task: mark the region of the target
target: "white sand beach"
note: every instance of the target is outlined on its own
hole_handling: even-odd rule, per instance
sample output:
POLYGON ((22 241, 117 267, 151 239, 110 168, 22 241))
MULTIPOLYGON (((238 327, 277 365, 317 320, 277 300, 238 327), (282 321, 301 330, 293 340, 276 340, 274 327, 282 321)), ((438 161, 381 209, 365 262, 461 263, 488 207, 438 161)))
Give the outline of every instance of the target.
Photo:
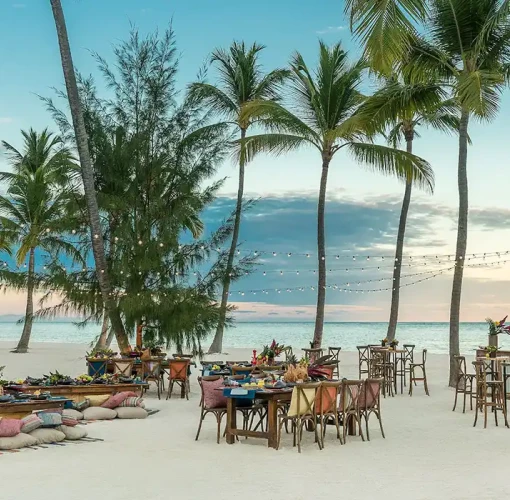
MULTIPOLYGON (((53 500, 103 498, 114 500, 139 497, 154 500, 173 498, 198 499, 238 496, 246 500, 265 498, 270 499, 348 498, 367 499, 491 499, 503 497, 510 492, 505 480, 508 465, 510 430, 502 426, 496 428, 491 418, 485 431, 481 422, 473 429, 473 411, 452 413, 453 391, 447 387, 447 355, 430 355, 427 364, 431 395, 427 397, 419 385, 412 398, 406 394, 382 400, 382 410, 386 439, 381 438, 376 419, 372 422, 371 442, 364 442, 358 437, 349 437, 346 445, 340 445, 331 431, 326 437, 326 447, 321 452, 313 442, 313 433, 305 436, 301 455, 292 446, 291 435, 282 437, 283 448, 277 451, 268 448, 263 440, 243 439, 234 445, 216 444, 214 416, 205 420, 199 442, 194 441, 199 415, 198 368, 193 371, 190 400, 175 399, 158 401, 154 391, 148 393, 147 406, 161 411, 145 420, 100 422, 87 425, 89 436, 103 438, 101 442, 0 455, 1 488, 0 499, 7 500, 34 498, 53 500)), ((76 376, 84 371, 85 344, 34 344, 28 355, 9 354, 13 343, 3 342, 0 346, 0 364, 7 365, 5 376, 11 378, 40 375, 55 370, 76 376)), ((357 378, 357 353, 341 353, 341 375, 357 378)), ((250 349, 227 350, 230 354, 214 358, 250 359, 250 349)))

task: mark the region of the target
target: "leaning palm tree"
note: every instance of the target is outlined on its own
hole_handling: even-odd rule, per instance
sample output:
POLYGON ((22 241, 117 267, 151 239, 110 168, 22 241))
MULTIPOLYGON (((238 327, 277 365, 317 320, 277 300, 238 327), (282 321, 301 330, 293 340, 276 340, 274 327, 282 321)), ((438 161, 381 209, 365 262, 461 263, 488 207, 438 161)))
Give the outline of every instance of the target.
MULTIPOLYGON (((396 148, 405 142, 407 152, 412 154, 414 138, 419 137, 418 129, 424 126, 430 127, 444 132, 457 132, 459 126, 458 111, 454 103, 441 86, 435 83, 414 83, 402 75, 400 79, 393 77, 385 80, 385 85, 366 100, 357 112, 373 119, 371 123, 387 131, 387 139, 391 146, 396 148)), ((393 275, 390 315, 387 333, 387 338, 392 341, 395 337, 399 310, 400 286, 402 260, 406 227, 412 191, 412 179, 406 179, 405 189, 401 209, 397 237, 393 275)))
POLYGON ((94 173, 89 150, 85 125, 72 58, 64 15, 60 0, 50 0, 57 33, 63 70, 71 113, 76 139, 77 148, 80 160, 82 179, 89 220, 93 253, 96 267, 96 271, 103 301, 110 318, 111 325, 115 333, 118 345, 121 351, 125 352, 129 350, 129 340, 123 325, 118 306, 113 296, 111 284, 107 266, 104 244, 94 183, 94 173))
POLYGON ((468 185, 467 170, 468 126, 471 119, 490 121, 497 114, 500 94, 508 78, 510 62, 510 3, 505 0, 392 0, 385 2, 374 0, 349 0, 346 5, 355 33, 365 44, 365 54, 375 70, 385 70, 403 60, 410 61, 404 69, 413 81, 435 80, 449 88, 461 111, 459 127, 458 182, 459 202, 458 226, 456 250, 456 264, 453 281, 450 314, 450 385, 454 386, 457 378, 456 356, 460 352, 459 331, 461 296, 468 227, 468 185), (418 34, 415 24, 419 21, 423 25, 418 34), (385 58, 381 59, 385 47, 392 48, 386 54, 385 58))
POLYGON ((345 149, 359 162, 379 172, 396 176, 430 190, 433 188, 433 173, 427 162, 407 152, 384 146, 370 143, 368 133, 373 127, 364 115, 357 112, 364 99, 359 89, 364 72, 364 63, 358 62, 350 65, 347 54, 338 43, 329 48, 320 41, 318 66, 313 74, 300 54, 296 53, 291 61, 292 81, 290 90, 292 110, 273 102, 264 103, 256 102, 246 107, 245 113, 253 119, 264 118, 266 127, 271 128, 273 132, 250 137, 245 140, 247 160, 260 151, 272 152, 278 154, 308 143, 317 148, 321 156, 322 165, 318 204, 317 227, 318 269, 317 307, 313 343, 314 347, 320 347, 322 341, 326 292, 326 263, 325 206, 328 174, 331 161, 341 149, 345 149))
MULTIPOLYGON (((190 85, 189 90, 189 97, 202 103, 215 113, 226 120, 220 125, 228 125, 237 130, 240 138, 244 140, 252 123, 251 118, 241 118, 247 104, 254 101, 261 102, 268 100, 278 100, 281 86, 288 75, 288 70, 277 69, 265 74, 260 66, 259 56, 264 46, 255 43, 248 47, 242 42, 234 42, 228 50, 218 49, 213 52, 211 58, 211 63, 215 64, 219 74, 219 81, 217 86, 203 82, 197 82, 190 85)), ((245 168, 247 161, 244 149, 244 142, 240 142, 237 154, 239 169, 238 191, 234 219, 234 227, 228 257, 220 305, 220 316, 214 339, 209 349, 209 353, 221 352, 231 278, 235 255, 238 244, 243 202, 245 168)))
MULTIPOLYGON (((23 132, 26 150, 21 153, 8 143, 2 142, 12 162, 13 173, 1 172, 0 177, 8 179, 8 187, 6 196, 0 196, 0 247, 7 247, 16 252, 16 265, 27 267, 25 262, 28 255, 28 267, 26 277, 27 300, 23 332, 14 353, 27 353, 32 329, 34 308, 33 299, 35 284, 35 253, 38 248, 57 259, 60 254, 64 254, 83 264, 83 260, 77 248, 65 239, 65 232, 69 199, 69 192, 59 182, 69 166, 70 154, 64 149, 54 150, 61 142, 59 138, 45 131, 40 135, 32 130, 28 133, 23 132)), ((4 273, 4 279, 9 279, 9 273, 4 273)))

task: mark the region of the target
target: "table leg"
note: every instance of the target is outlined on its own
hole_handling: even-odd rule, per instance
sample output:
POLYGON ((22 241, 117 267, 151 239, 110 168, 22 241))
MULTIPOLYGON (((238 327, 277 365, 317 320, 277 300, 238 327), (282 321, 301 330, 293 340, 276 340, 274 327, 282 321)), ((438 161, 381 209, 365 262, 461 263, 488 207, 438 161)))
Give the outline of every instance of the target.
POLYGON ((226 440, 227 444, 234 444, 236 437, 231 431, 237 429, 236 422, 236 402, 235 398, 227 398, 227 419, 226 440))
POLYGON ((348 424, 347 431, 348 435, 353 436, 357 435, 356 434, 356 420, 351 414, 350 418, 347 419, 348 424))
POLYGON ((507 369, 506 364, 503 364, 503 386, 504 398, 504 402, 505 412, 507 412, 507 369))
POLYGON ((277 445, 278 435, 277 437, 278 430, 277 405, 277 401, 269 398, 268 405, 268 426, 267 430, 268 434, 268 447, 276 449, 277 445))

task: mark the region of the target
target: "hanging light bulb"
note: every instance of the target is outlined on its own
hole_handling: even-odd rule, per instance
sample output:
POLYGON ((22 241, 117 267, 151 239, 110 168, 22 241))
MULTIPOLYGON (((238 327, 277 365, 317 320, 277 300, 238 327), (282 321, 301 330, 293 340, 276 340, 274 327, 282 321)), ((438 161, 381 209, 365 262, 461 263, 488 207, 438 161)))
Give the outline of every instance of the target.
POLYGON ((76 230, 74 229, 70 232, 72 232, 72 234, 76 234, 76 230))
POLYGON ((273 251, 272 254, 274 256, 278 255, 277 254, 277 253, 273 251))
POLYGON ((355 261, 356 259, 355 255, 354 257, 353 255, 352 260, 355 261))
POLYGON ((256 251, 254 251, 254 256, 258 256, 258 252, 256 251))
POLYGON ((99 237, 99 235, 98 234, 94 234, 94 239, 98 239, 99 237))
POLYGON ((336 255, 335 259, 336 258, 337 261, 340 257, 339 255, 336 255))
POLYGON ((49 233, 50 232, 50 228, 46 228, 46 233, 49 233))
POLYGON ((307 253, 306 256, 308 259, 310 256, 310 254, 307 253))

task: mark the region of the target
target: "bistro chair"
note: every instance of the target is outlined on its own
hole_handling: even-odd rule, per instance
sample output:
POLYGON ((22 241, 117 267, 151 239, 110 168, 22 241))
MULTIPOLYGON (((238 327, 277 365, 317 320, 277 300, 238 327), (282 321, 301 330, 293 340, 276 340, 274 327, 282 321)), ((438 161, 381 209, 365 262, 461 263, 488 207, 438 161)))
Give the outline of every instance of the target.
POLYGON ((113 358, 113 374, 124 377, 128 377, 128 378, 132 376, 134 361, 133 359, 117 359, 113 358))
POLYGON ((288 362, 293 361, 294 356, 292 347, 291 346, 287 346, 283 349, 282 353, 283 352, 285 356, 285 362, 288 363, 288 362))
POLYGON ((302 350, 304 354, 304 358, 310 363, 314 363, 315 362, 320 358, 324 356, 324 350, 321 348, 303 348, 302 350))
POLYGON ((338 410, 341 417, 343 428, 343 439, 345 444, 349 422, 353 419, 355 425, 357 424, 359 430, 359 434, 364 442, 363 432, 361 425, 361 415, 359 402, 364 382, 363 380, 350 380, 344 379, 342 382, 342 387, 340 400, 340 404, 338 410))
POLYGON ((199 425, 195 440, 198 440, 201 430, 202 424, 207 414, 212 414, 215 416, 217 424, 217 443, 220 444, 221 430, 221 423, 223 418, 227 412, 227 398, 217 389, 223 387, 223 377, 217 375, 215 376, 211 376, 199 377, 198 380, 201 391, 201 411, 199 425))
POLYGON ((337 379, 340 377, 339 372, 340 359, 339 358, 340 352, 342 348, 340 347, 328 347, 328 354, 331 355, 330 361, 335 362, 335 368, 333 374, 337 379))
POLYGON ((369 375, 370 369, 370 348, 367 344, 363 346, 357 346, 358 353, 359 359, 359 379, 361 379, 363 374, 369 375))
POLYGON ((475 417, 473 426, 476 426, 479 411, 484 413, 484 428, 487 428, 487 417, 488 407, 494 412, 495 423, 498 427, 498 419, 497 414, 498 410, 502 411, 506 428, 509 427, 504 399, 504 392, 503 381, 497 375, 491 381, 487 380, 487 376, 490 376, 491 366, 486 361, 474 361, 473 366, 475 367, 476 383, 476 392, 475 417))
POLYGON ((167 396, 167 400, 171 397, 174 385, 181 387, 181 398, 185 397, 188 401, 190 388, 189 381, 189 371, 190 359, 173 359, 169 361, 169 383, 167 396))
POLYGON ((463 413, 465 413, 466 407, 466 399, 469 395, 470 405, 470 409, 473 410, 473 399, 476 399, 476 392, 473 391, 474 387, 476 388, 476 374, 471 374, 467 373, 466 360, 464 356, 459 356, 455 355, 454 358, 457 369, 457 377, 455 389, 455 397, 453 409, 454 412, 457 404, 458 394, 463 394, 463 413))
POLYGON ((395 366, 391 357, 392 353, 386 349, 376 348, 371 348, 370 352, 370 365, 369 378, 382 378, 383 382, 382 386, 383 398, 387 395, 394 397, 395 366))
POLYGON ((296 385, 293 389, 290 406, 286 414, 279 415, 278 437, 277 450, 280 446, 282 428, 285 422, 289 422, 292 424, 293 436, 293 446, 298 446, 298 452, 301 453, 301 443, 304 425, 309 421, 315 432, 315 439, 320 449, 322 449, 321 442, 318 435, 317 422, 317 416, 315 412, 314 407, 318 390, 321 384, 319 381, 315 383, 304 383, 296 385))
POLYGON ((423 381, 426 395, 430 396, 428 388, 426 372, 425 364, 426 366, 427 349, 423 349, 422 354, 422 363, 409 363, 410 374, 410 378, 409 395, 412 396, 413 390, 413 382, 416 386, 416 381, 423 381), (423 376, 421 377, 416 377, 416 368, 421 369, 423 376))
MULTIPOLYGON (((404 370, 405 374, 410 373, 409 363, 410 364, 414 362, 414 353, 415 345, 413 344, 403 344, 404 354, 404 370)), ((406 378, 404 375, 404 387, 406 384, 406 378)))
POLYGON ((109 359, 105 358, 106 359, 88 359, 86 360, 88 372, 88 375, 94 378, 104 376, 107 372, 107 368, 109 359))
POLYGON ((324 440, 328 421, 334 423, 337 431, 337 438, 343 445, 340 429, 340 425, 338 407, 338 403, 342 387, 342 381, 323 381, 318 389, 318 393, 315 405, 315 411, 319 420, 321 432, 320 431, 321 444, 324 449, 324 440))
POLYGON ((162 381, 161 358, 150 358, 147 360, 142 360, 142 379, 144 383, 154 382, 156 383, 158 398, 159 400, 161 395, 162 381))
POLYGON ((371 414, 374 414, 378 420, 381 432, 383 438, 385 438, 381 415, 380 394, 382 385, 384 384, 384 380, 380 378, 374 379, 365 379, 365 382, 362 387, 361 395, 359 401, 359 405, 361 418, 365 418, 367 440, 370 441, 369 432, 369 418, 371 414))

